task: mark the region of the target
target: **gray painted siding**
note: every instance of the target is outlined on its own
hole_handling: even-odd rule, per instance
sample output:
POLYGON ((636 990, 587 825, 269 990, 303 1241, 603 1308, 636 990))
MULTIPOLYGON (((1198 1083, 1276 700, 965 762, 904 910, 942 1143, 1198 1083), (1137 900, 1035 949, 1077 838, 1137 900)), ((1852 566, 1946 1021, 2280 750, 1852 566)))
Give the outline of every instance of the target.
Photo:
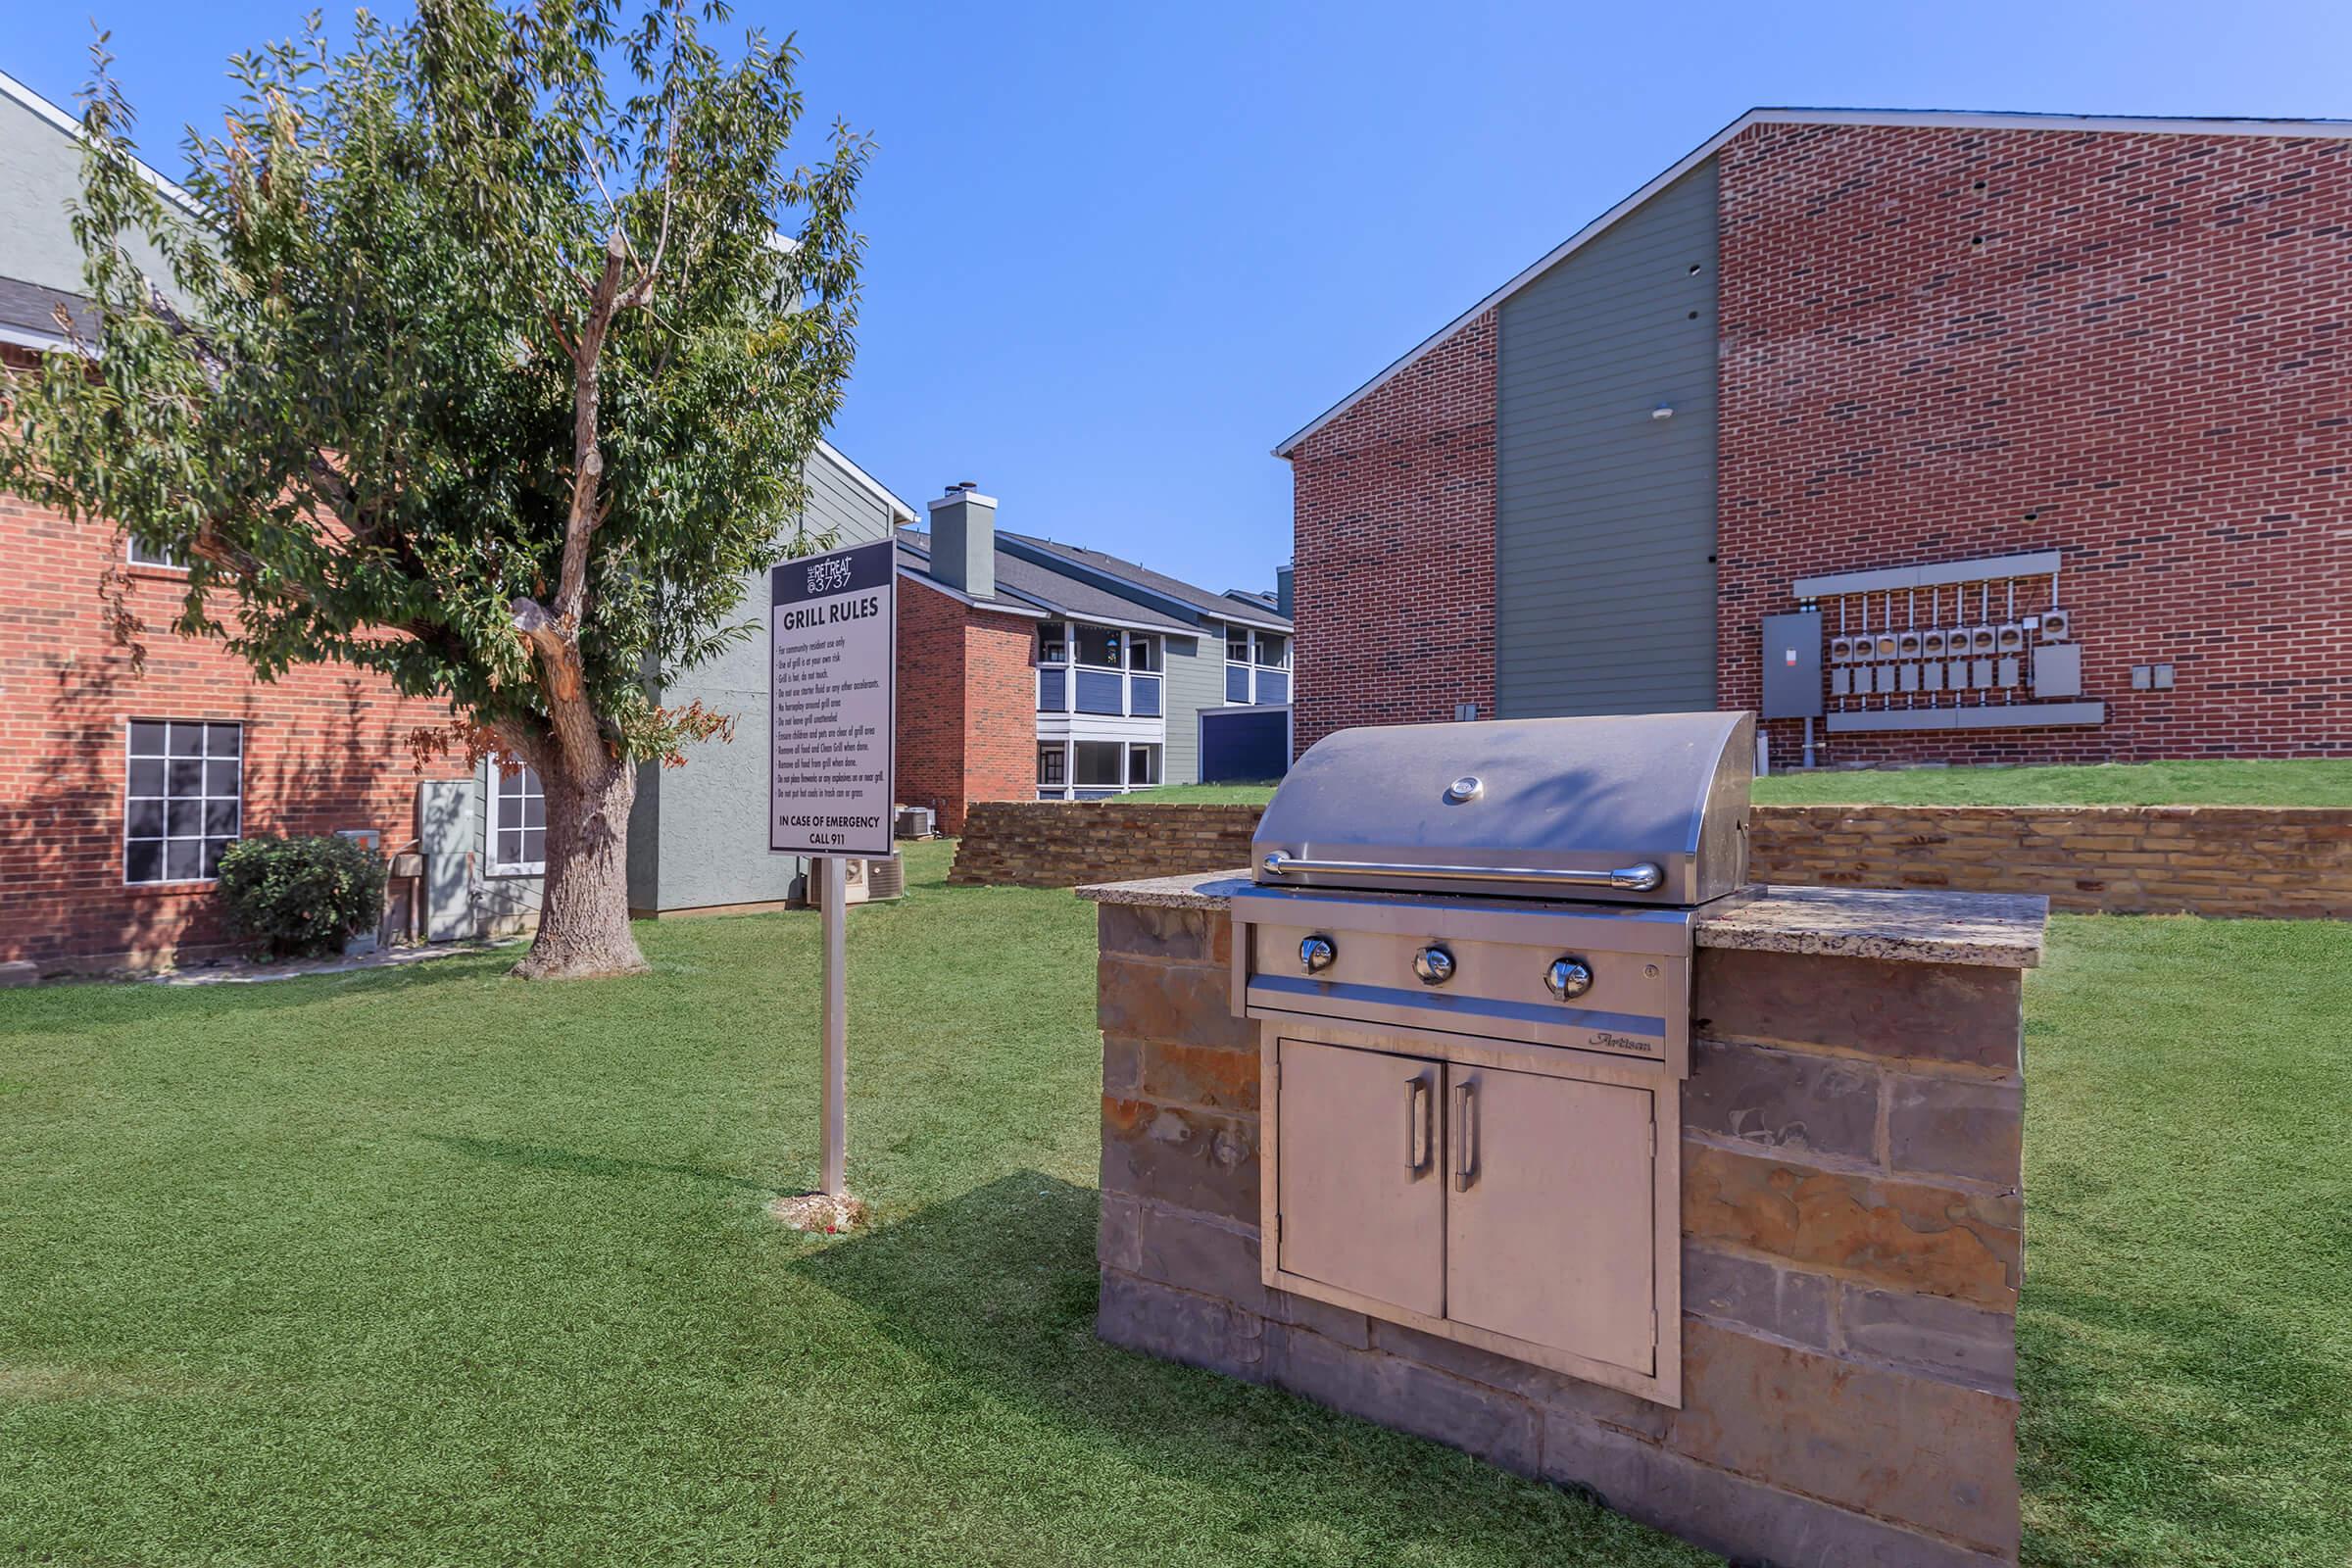
POLYGON ((889 510, 858 481, 818 452, 806 465, 803 475, 807 498, 803 519, 811 533, 835 532, 837 547, 884 539, 891 535, 889 510))
MULTIPOLYGON (((8 216, 0 225, 0 275, 78 295, 82 292, 82 257, 71 230, 67 203, 79 200, 81 143, 13 99, 0 98, 0 199, 8 216)), ((141 236, 126 241, 131 257, 149 277, 169 290, 171 274, 160 254, 141 236)))
POLYGON ((1185 638, 1170 634, 1165 641, 1165 682, 1166 737, 1161 780, 1169 784, 1199 783, 1198 710, 1203 707, 1215 708, 1223 706, 1222 676, 1224 648, 1222 627, 1211 623, 1198 638, 1185 638))
MULTIPOLYGON (((734 739, 688 746, 682 768, 648 767, 640 775, 639 803, 632 812, 632 838, 629 874, 631 906, 640 910, 674 910, 789 899, 806 868, 806 860, 766 851, 768 695, 767 582, 764 570, 749 577, 739 614, 760 629, 671 684, 662 702, 677 707, 699 699, 706 708, 735 717, 734 739)), ((810 533, 833 533, 836 547, 877 541, 891 536, 889 509, 821 454, 811 457, 804 475, 808 496, 804 518, 810 533)))
POLYGON ((478 910, 489 935, 508 935, 535 928, 542 903, 543 879, 535 875, 491 875, 489 869, 493 862, 489 838, 491 809, 490 781, 496 761, 486 760, 476 769, 471 816, 472 844, 480 901, 478 910))
POLYGON ((1715 163, 1710 159, 1504 303, 1499 312, 1496 392, 1496 710, 1505 717, 1711 709, 1716 702, 1715 571, 1716 472, 1717 196, 1715 163), (1676 411, 1668 420, 1649 416, 1660 402, 1676 411))

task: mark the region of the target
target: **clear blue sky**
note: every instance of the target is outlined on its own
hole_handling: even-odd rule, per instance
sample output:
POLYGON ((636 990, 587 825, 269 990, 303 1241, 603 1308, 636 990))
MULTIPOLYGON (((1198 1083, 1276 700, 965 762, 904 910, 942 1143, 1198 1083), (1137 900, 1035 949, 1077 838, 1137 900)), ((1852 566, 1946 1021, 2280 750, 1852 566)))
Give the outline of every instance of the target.
MULTIPOLYGON (((1850 5, 1357 3, 914 7, 878 0, 816 7, 740 0, 736 22, 800 32, 812 120, 844 116, 880 143, 860 210, 871 246, 859 366, 835 441, 915 505, 967 477, 1001 498, 1004 524, 1114 551, 1215 588, 1268 585, 1290 549, 1290 478, 1272 444, 1754 104, 2352 118, 2352 9, 2334 0, 2299 4, 1972 0, 1850 5)), ((226 55, 296 26, 294 0, 113 0, 58 5, 6 0, 0 67, 64 103, 84 78, 90 19, 108 26, 154 160, 172 172, 177 126, 219 105, 226 55)))

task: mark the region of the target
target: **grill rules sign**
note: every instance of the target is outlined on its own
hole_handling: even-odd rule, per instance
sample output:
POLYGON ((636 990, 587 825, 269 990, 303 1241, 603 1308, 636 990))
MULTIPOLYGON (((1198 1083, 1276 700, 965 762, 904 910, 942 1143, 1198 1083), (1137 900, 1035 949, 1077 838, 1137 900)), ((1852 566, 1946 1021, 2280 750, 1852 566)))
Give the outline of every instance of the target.
POLYGON ((895 544, 884 541, 784 562, 771 571, 771 726, 770 851, 808 856, 882 858, 892 854, 895 743, 895 544))

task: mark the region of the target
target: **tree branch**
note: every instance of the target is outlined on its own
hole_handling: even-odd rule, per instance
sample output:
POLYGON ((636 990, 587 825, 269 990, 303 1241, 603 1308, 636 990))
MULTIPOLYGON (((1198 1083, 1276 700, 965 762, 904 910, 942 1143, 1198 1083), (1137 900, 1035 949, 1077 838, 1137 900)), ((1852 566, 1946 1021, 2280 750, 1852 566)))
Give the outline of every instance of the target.
POLYGON ((528 598, 516 598, 510 607, 516 631, 533 654, 541 673, 540 684, 557 743, 575 773, 589 777, 606 757, 603 732, 593 706, 585 696, 582 668, 576 638, 576 625, 528 598))
POLYGON ((593 290, 574 355, 574 452, 572 492, 566 523, 554 614, 576 628, 584 614, 589 545, 600 514, 598 506, 602 472, 599 371, 602 349, 615 312, 622 272, 628 262, 625 237, 616 223, 608 241, 604 270, 593 290))

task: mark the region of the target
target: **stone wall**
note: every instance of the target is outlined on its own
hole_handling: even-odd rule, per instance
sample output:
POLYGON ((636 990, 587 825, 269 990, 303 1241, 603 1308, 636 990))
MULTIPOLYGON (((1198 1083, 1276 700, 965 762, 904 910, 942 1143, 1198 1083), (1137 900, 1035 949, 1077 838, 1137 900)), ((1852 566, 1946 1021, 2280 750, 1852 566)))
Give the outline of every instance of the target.
POLYGON ((1810 885, 1928 888, 2046 895, 2056 909, 2082 912, 2185 912, 2217 916, 2352 918, 2352 808, 2251 807, 1932 808, 1820 806, 1755 808, 1751 816, 1751 874, 1756 881, 1810 885))
POLYGON ((1234 868, 1248 864, 1250 839, 1261 809, 1257 807, 1111 801, 1086 803, 972 801, 950 878, 951 884, 1055 887, 1234 868))
POLYGON ((1099 1334, 1117 1345, 1291 1391, 1364 1418, 1448 1444, 1516 1472, 1593 1493, 1612 1507, 1741 1561, 1988 1568, 2015 1562, 2019 1544, 2013 1321, 2022 1267, 2020 975, 2012 969, 1701 949, 1695 972, 1696 1058, 1683 1101, 1684 1406, 1678 1410, 1275 1289, 1260 1280, 1258 1027, 1229 1011, 1230 927, 1222 911, 1105 905, 1100 911, 1100 1019, 1104 1042, 1099 1334))
MULTIPOLYGON (((2022 893, 2047 896, 2056 909, 2080 912, 2185 912, 2216 916, 2352 918, 2352 808, 2231 807, 1945 808, 1940 807, 1755 807, 1751 816, 1753 880, 1786 884, 2022 893)), ((1258 807, 1105 802, 1085 804, 975 802, 951 880, 959 884, 1064 886, 1243 867, 1258 807)))

